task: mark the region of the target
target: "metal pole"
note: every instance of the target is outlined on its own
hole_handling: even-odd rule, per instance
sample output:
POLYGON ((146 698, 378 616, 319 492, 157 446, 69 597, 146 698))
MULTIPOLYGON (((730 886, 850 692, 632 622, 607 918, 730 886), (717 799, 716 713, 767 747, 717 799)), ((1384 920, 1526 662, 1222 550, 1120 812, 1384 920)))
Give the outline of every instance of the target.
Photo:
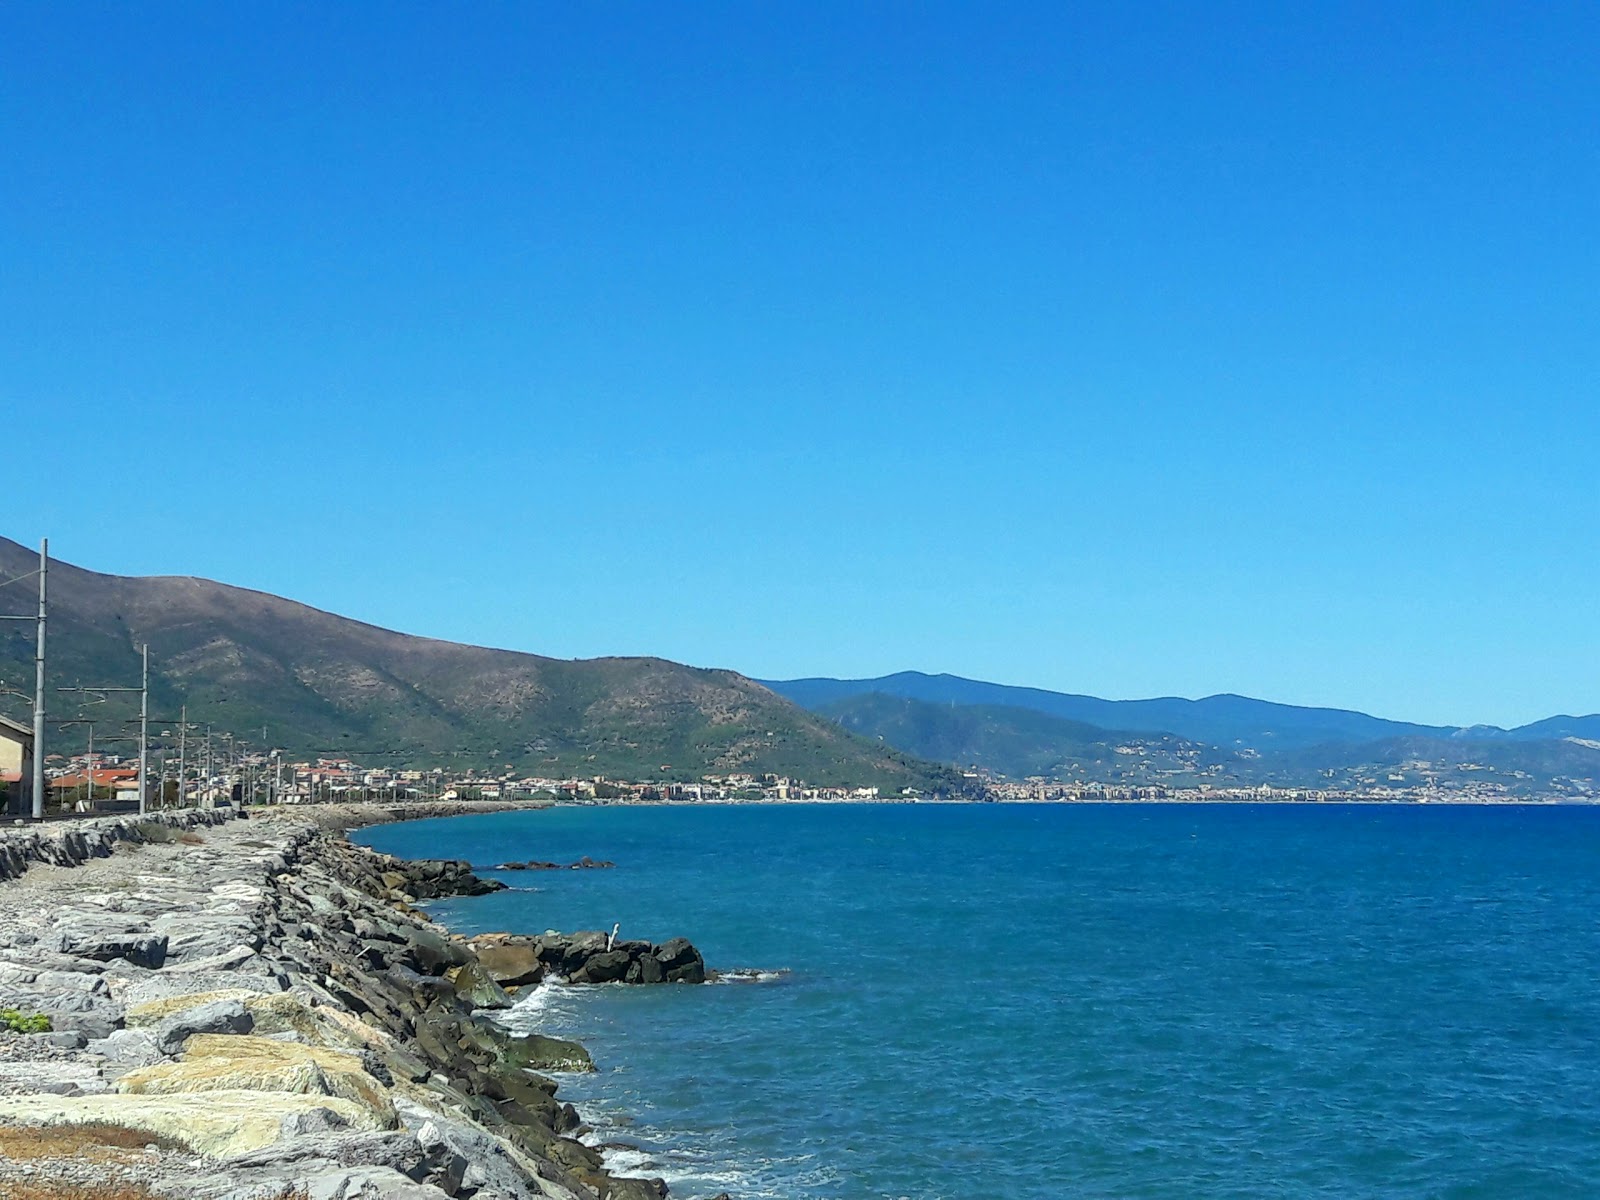
POLYGON ((178 808, 184 807, 186 798, 184 782, 186 774, 186 704, 180 707, 180 740, 178 770, 178 808))
POLYGON ((148 644, 142 647, 142 672, 141 695, 138 794, 138 811, 143 816, 147 811, 147 786, 148 764, 147 739, 148 733, 148 644))
POLYGON ((36 652, 36 689, 34 707, 33 755, 32 770, 32 816, 34 820, 42 820, 44 811, 45 705, 46 637, 48 538, 40 541, 39 595, 36 652))
POLYGON ((204 759, 205 782, 203 795, 200 797, 199 806, 209 808, 214 808, 214 796, 212 778, 212 769, 211 727, 208 723, 206 731, 204 759))

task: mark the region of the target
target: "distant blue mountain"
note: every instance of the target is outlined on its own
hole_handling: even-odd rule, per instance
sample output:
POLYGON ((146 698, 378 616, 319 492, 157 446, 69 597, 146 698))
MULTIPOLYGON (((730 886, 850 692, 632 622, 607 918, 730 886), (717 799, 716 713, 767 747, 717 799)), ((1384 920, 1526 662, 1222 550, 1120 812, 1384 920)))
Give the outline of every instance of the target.
POLYGON ((820 678, 760 682, 803 707, 819 711, 855 697, 876 693, 932 703, 1023 708, 1105 729, 1170 734, 1223 747, 1246 747, 1268 751, 1328 744, 1370 742, 1398 738, 1449 738, 1533 740, 1574 737, 1600 741, 1600 714, 1582 717, 1554 717, 1509 731, 1491 726, 1474 726, 1470 730, 1393 721, 1350 710, 1287 705, 1230 694, 1215 695, 1196 700, 1173 697, 1121 701, 978 681, 951 675, 903 672, 874 679, 847 680, 820 678))
POLYGON ((1584 716, 1574 716, 1562 715, 1544 719, 1512 730, 1509 735, 1520 740, 1558 738, 1575 738, 1600 742, 1600 713, 1584 716))

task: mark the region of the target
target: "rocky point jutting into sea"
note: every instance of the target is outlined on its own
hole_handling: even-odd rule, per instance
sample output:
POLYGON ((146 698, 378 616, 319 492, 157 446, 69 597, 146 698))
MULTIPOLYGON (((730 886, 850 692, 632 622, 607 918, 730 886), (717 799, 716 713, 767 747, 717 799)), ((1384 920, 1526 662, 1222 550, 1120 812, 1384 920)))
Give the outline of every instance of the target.
POLYGON ((413 906, 420 899, 494 889, 461 862, 404 862, 348 843, 340 827, 391 818, 371 810, 240 818, 228 810, 103 819, 0 831, 0 1003, 24 1029, 48 1017, 49 1030, 0 1032, 0 1192, 13 1200, 148 1200, 371 1200, 380 1196, 409 1200, 659 1200, 662 1182, 613 1176, 582 1140, 583 1120, 543 1072, 593 1069, 587 1050, 573 1041, 506 1031, 489 1015, 550 974, 578 982, 700 982, 705 963, 688 941, 609 943, 604 934, 456 937, 434 925, 413 906))

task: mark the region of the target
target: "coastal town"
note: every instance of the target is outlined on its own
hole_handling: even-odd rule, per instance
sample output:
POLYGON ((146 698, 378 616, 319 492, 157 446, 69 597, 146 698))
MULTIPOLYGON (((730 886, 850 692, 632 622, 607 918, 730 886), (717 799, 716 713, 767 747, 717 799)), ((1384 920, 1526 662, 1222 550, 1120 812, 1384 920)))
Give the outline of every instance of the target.
MULTIPOLYGON (((144 799, 147 809, 208 808, 242 805, 292 805, 376 801, 389 802, 518 801, 532 804, 921 802, 938 798, 907 789, 897 792, 878 787, 817 787, 787 776, 750 773, 708 774, 694 779, 641 781, 603 777, 552 777, 486 770, 406 769, 366 765, 345 757, 293 761, 277 750, 236 755, 225 764, 180 761, 163 752, 150 764, 144 799)), ((1357 788, 1133 784, 1087 781, 1062 782, 1041 777, 1014 780, 970 770, 968 797, 1003 803, 1191 803, 1424 803, 1595 802, 1600 798, 1593 788, 1542 797, 1513 793, 1500 781, 1442 786, 1437 782, 1373 781, 1357 788)), ((113 754, 50 754, 45 765, 50 812, 80 814, 137 808, 140 798, 138 761, 113 754)), ((1 762, 0 780, 14 787, 21 772, 1 762)))
MULTIPOLYGON (((524 801, 533 803, 680 802, 843 802, 909 798, 882 793, 878 787, 813 787, 789 777, 743 773, 709 775, 690 781, 629 781, 602 777, 556 778, 479 770, 405 769, 366 766, 345 757, 290 761, 279 751, 240 755, 221 768, 168 760, 164 755, 150 766, 145 792, 147 808, 207 808, 246 804, 306 804, 378 801, 524 801)), ((137 806, 140 791, 139 762, 114 755, 48 755, 45 768, 50 810, 85 812, 137 806)), ((3 775, 8 783, 20 782, 14 768, 3 775)))

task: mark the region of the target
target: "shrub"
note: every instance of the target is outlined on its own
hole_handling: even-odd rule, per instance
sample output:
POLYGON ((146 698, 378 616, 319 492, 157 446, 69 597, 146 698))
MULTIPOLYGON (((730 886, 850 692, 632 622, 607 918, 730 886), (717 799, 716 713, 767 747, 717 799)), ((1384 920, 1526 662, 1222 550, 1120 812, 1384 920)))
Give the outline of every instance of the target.
POLYGON ((7 1008, 0 1008, 0 1027, 11 1032, 27 1034, 48 1032, 52 1030, 52 1025, 49 1017, 41 1013, 26 1014, 17 1009, 7 1008))

